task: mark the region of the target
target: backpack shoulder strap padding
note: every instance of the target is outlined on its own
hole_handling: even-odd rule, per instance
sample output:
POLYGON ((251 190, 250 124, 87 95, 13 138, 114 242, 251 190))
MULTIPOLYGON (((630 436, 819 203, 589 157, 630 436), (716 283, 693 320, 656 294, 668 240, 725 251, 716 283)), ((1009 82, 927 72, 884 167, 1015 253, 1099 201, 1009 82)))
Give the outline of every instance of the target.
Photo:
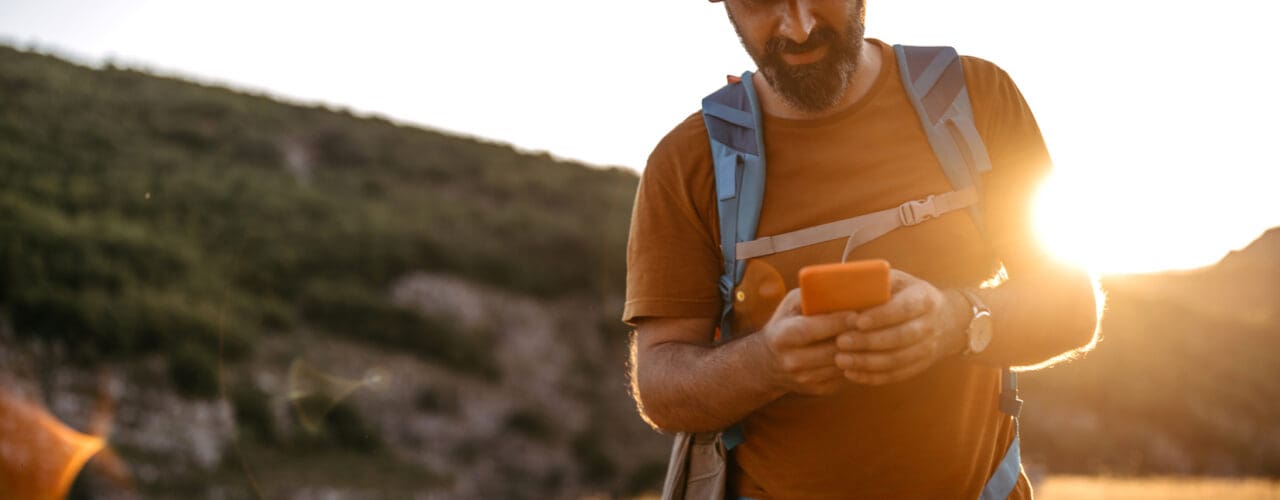
MULTIPOLYGON (((981 191, 980 175, 991 170, 990 159, 974 122, 972 105, 968 94, 961 59, 952 47, 923 47, 895 45, 895 49, 902 83, 915 109, 933 151, 954 189, 958 190, 973 187, 981 191)), ((979 229, 985 233, 985 225, 980 207, 975 204, 968 212, 979 229)))
POLYGON ((743 73, 740 83, 730 83, 703 99, 702 113, 710 141, 716 187, 720 234, 720 247, 723 258, 723 272, 718 286, 723 306, 719 324, 722 341, 732 337, 729 327, 733 302, 732 295, 736 283, 741 280, 745 268, 735 256, 736 244, 755 238, 765 185, 764 141, 761 126, 761 111, 752 81, 752 72, 743 73))

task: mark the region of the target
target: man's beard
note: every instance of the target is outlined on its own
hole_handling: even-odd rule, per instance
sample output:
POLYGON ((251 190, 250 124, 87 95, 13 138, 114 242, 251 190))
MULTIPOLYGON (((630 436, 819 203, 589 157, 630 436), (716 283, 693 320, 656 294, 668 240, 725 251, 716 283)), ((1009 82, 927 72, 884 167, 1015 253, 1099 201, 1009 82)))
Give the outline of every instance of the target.
POLYGON ((761 51, 754 49, 743 35, 736 21, 730 18, 745 48, 773 89, 791 106, 805 112, 821 112, 829 109, 837 103, 844 94, 858 63, 858 56, 863 42, 864 26, 861 15, 863 2, 859 0, 848 17, 848 22, 842 35, 827 25, 815 28, 804 43, 797 43, 784 37, 776 37, 767 41, 761 51), (785 62, 781 56, 785 53, 802 53, 818 49, 827 46, 827 52, 821 60, 809 64, 791 65, 785 62))

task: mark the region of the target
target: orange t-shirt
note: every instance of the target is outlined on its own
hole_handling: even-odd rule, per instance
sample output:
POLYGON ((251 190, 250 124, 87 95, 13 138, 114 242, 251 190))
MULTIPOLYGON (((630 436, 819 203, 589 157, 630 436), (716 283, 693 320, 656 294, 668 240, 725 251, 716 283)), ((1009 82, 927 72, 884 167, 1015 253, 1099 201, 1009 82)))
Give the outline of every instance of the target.
MULTIPOLYGON (((762 498, 976 498, 1016 435, 1012 420, 998 410, 999 369, 950 357, 908 381, 877 387, 852 384, 828 397, 785 396, 757 410, 741 423, 746 441, 735 450, 734 487, 739 495, 762 498)), ((869 40, 882 48, 884 64, 868 96, 832 117, 800 121, 764 115, 763 124, 767 166, 765 195, 757 235, 773 235, 897 206, 903 202, 951 190, 899 79, 893 50, 881 41, 869 40)), ((942 287, 976 286, 997 272, 1003 252, 1023 252, 1033 241, 1029 212, 1034 191, 1051 167, 1049 157, 1032 114, 1010 78, 991 62, 966 56, 962 60, 978 130, 985 142, 994 168, 982 176, 983 207, 989 236, 985 240, 963 210, 914 226, 900 228, 855 250, 849 259, 884 258, 897 268, 942 287)), ((716 284, 722 270, 713 168, 707 134, 700 114, 692 115, 670 132, 653 151, 638 190, 631 226, 624 321, 632 322, 647 317, 717 317, 721 306, 716 284)), ((845 242, 838 240, 751 260, 748 264, 749 281, 776 272, 788 289, 797 286, 797 272, 803 265, 839 261, 845 242)), ((742 300, 766 319, 777 300, 742 300)), ((1030 487, 1024 475, 1010 498, 1030 498, 1030 487)), ((740 336, 759 326, 739 323, 735 329, 740 336)), ((735 317, 751 316, 752 311, 735 311, 735 317)))

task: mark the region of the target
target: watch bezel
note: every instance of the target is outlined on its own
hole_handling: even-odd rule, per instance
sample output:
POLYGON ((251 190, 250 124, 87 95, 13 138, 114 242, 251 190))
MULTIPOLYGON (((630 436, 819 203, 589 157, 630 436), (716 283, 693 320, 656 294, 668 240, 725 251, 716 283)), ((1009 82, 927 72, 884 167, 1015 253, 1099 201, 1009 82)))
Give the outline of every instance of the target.
POLYGON ((961 294, 971 306, 971 318, 965 329, 966 342, 963 354, 967 356, 983 352, 989 345, 993 336, 992 316, 990 311, 973 290, 965 289, 960 289, 961 294))
POLYGON ((969 354, 974 354, 983 352, 989 345, 992 339, 992 318, 989 310, 979 309, 975 306, 975 310, 966 331, 967 341, 967 350, 969 354))

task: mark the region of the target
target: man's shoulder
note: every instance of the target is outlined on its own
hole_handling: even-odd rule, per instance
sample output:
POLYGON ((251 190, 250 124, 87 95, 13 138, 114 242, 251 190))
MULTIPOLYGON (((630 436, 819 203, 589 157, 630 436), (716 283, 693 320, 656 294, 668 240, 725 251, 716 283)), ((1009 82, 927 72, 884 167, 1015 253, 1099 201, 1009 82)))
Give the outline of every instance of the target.
POLYGON ((665 177, 672 176, 685 179, 710 172, 706 168, 710 161, 710 143, 700 110, 689 115, 668 132, 658 143, 650 155, 645 169, 646 175, 661 175, 665 177))
POLYGON ((670 130, 659 142, 654 151, 656 153, 660 151, 673 150, 686 154, 695 149, 699 150, 709 148, 709 139, 700 110, 692 113, 670 130))
POLYGON ((1009 80, 1010 78, 1006 71, 994 62, 977 56, 967 55, 961 55, 961 60, 965 73, 967 79, 972 82, 979 83, 1001 83, 1009 80))

